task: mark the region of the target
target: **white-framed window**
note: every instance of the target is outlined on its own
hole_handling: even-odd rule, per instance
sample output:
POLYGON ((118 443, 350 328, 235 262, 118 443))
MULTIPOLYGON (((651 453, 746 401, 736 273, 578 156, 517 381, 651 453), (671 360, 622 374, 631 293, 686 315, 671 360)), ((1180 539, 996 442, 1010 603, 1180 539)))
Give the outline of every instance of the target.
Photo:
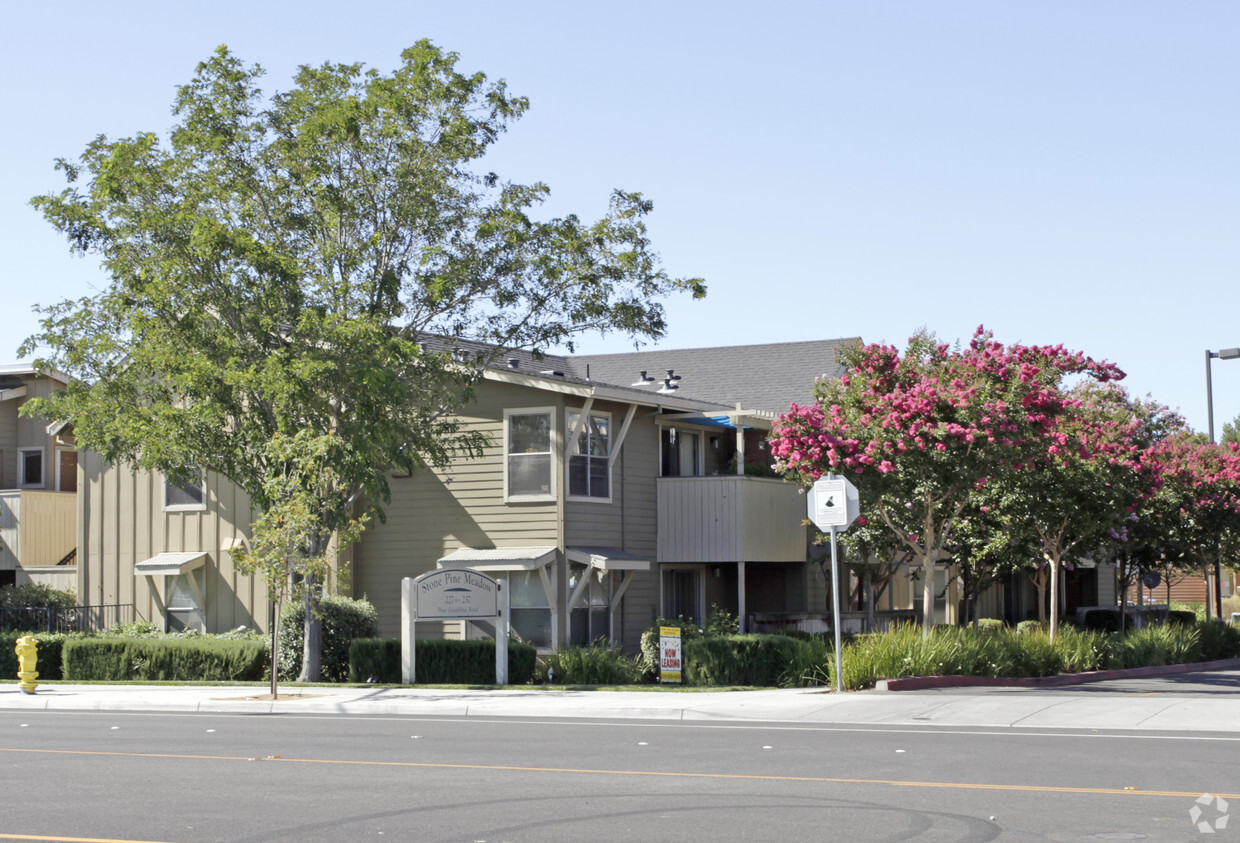
MULTIPOLYGON (((567 467, 569 497, 605 502, 611 498, 609 462, 611 438, 610 415, 606 413, 591 413, 583 425, 570 451, 567 467)), ((567 434, 571 435, 578 422, 581 413, 570 411, 567 415, 567 434)))
POLYGON ((700 432, 672 426, 663 426, 660 430, 661 476, 668 477, 690 477, 702 475, 701 438, 700 432))
POLYGON ((552 451, 554 409, 546 407, 506 410, 504 418, 504 434, 505 500, 510 501, 543 501, 555 499, 552 451))
POLYGON ((19 458, 18 463, 18 487, 23 488, 43 488, 45 484, 45 449, 41 447, 26 447, 18 449, 19 458))
POLYGON ((171 477, 165 477, 163 511, 202 511, 206 509, 206 493, 205 472, 199 471, 196 475, 192 475, 184 480, 178 480, 171 477))

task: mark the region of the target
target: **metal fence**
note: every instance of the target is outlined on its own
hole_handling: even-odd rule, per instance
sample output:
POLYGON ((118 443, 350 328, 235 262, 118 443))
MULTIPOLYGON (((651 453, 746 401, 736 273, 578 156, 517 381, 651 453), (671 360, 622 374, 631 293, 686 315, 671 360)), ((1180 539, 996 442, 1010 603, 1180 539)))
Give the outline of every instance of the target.
POLYGON ((61 608, 39 607, 0 607, 0 631, 61 632, 77 632, 96 631, 109 628, 118 624, 133 622, 134 608, 132 604, 107 604, 103 605, 89 605, 61 608))

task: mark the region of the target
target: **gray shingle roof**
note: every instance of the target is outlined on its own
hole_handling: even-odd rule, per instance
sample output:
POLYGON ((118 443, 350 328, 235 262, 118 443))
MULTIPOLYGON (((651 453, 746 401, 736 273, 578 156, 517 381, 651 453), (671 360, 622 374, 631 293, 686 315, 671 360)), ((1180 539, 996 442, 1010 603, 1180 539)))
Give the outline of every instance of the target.
POLYGON ((672 350, 657 350, 597 355, 578 355, 563 359, 577 377, 585 378, 588 365, 590 378, 595 381, 624 386, 636 383, 642 370, 657 381, 644 389, 657 391, 670 368, 679 377, 677 395, 732 406, 739 401, 745 408, 781 413, 787 411, 791 403, 806 404, 812 402, 814 381, 823 376, 839 377, 843 370, 837 359, 837 349, 862 342, 859 337, 827 340, 672 350))
MULTIPOLYGON (((862 342, 856 337, 814 341, 643 351, 596 355, 573 355, 545 354, 540 360, 526 350, 503 351, 495 358, 493 369, 510 369, 509 361, 515 361, 512 371, 580 384, 597 383, 654 396, 670 370, 680 377, 675 395, 681 398, 709 402, 731 410, 739 402, 748 410, 763 410, 774 413, 786 412, 792 403, 805 404, 812 402, 814 382, 822 376, 838 377, 843 373, 837 358, 838 349, 862 342), (634 386, 644 370, 652 380, 648 386, 634 386)), ((493 347, 468 341, 457 342, 465 351, 493 353, 493 347)))

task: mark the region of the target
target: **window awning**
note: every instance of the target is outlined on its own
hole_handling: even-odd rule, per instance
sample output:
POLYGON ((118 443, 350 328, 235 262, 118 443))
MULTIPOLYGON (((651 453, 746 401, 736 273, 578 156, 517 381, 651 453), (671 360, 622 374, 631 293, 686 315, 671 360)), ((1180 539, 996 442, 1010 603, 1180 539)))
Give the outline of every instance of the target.
POLYGON ((466 567, 479 571, 530 571, 543 569, 555 559, 557 549, 553 546, 537 546, 531 547, 493 548, 487 549, 461 548, 436 561, 438 567, 466 567))
POLYGON ((651 567, 651 561, 649 557, 614 548, 598 547, 568 547, 567 552, 568 561, 596 568, 602 572, 617 571, 648 571, 651 567))
POLYGON ((201 551, 191 552, 164 552, 136 564, 134 568, 135 576, 179 575, 189 572, 205 565, 208 553, 201 551))

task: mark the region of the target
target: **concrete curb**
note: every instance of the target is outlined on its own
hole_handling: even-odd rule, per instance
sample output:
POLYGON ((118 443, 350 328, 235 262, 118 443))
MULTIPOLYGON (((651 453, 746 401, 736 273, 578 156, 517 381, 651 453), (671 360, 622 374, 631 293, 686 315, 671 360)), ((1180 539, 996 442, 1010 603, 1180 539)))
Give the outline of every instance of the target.
POLYGON ((1240 669, 1240 657, 1199 663, 1106 670, 1041 677, 1011 677, 941 676, 910 677, 880 680, 876 684, 876 689, 882 691, 904 691, 951 687, 997 687, 1040 688, 1065 686, 1117 679, 1151 677, 1216 670, 1240 669))

